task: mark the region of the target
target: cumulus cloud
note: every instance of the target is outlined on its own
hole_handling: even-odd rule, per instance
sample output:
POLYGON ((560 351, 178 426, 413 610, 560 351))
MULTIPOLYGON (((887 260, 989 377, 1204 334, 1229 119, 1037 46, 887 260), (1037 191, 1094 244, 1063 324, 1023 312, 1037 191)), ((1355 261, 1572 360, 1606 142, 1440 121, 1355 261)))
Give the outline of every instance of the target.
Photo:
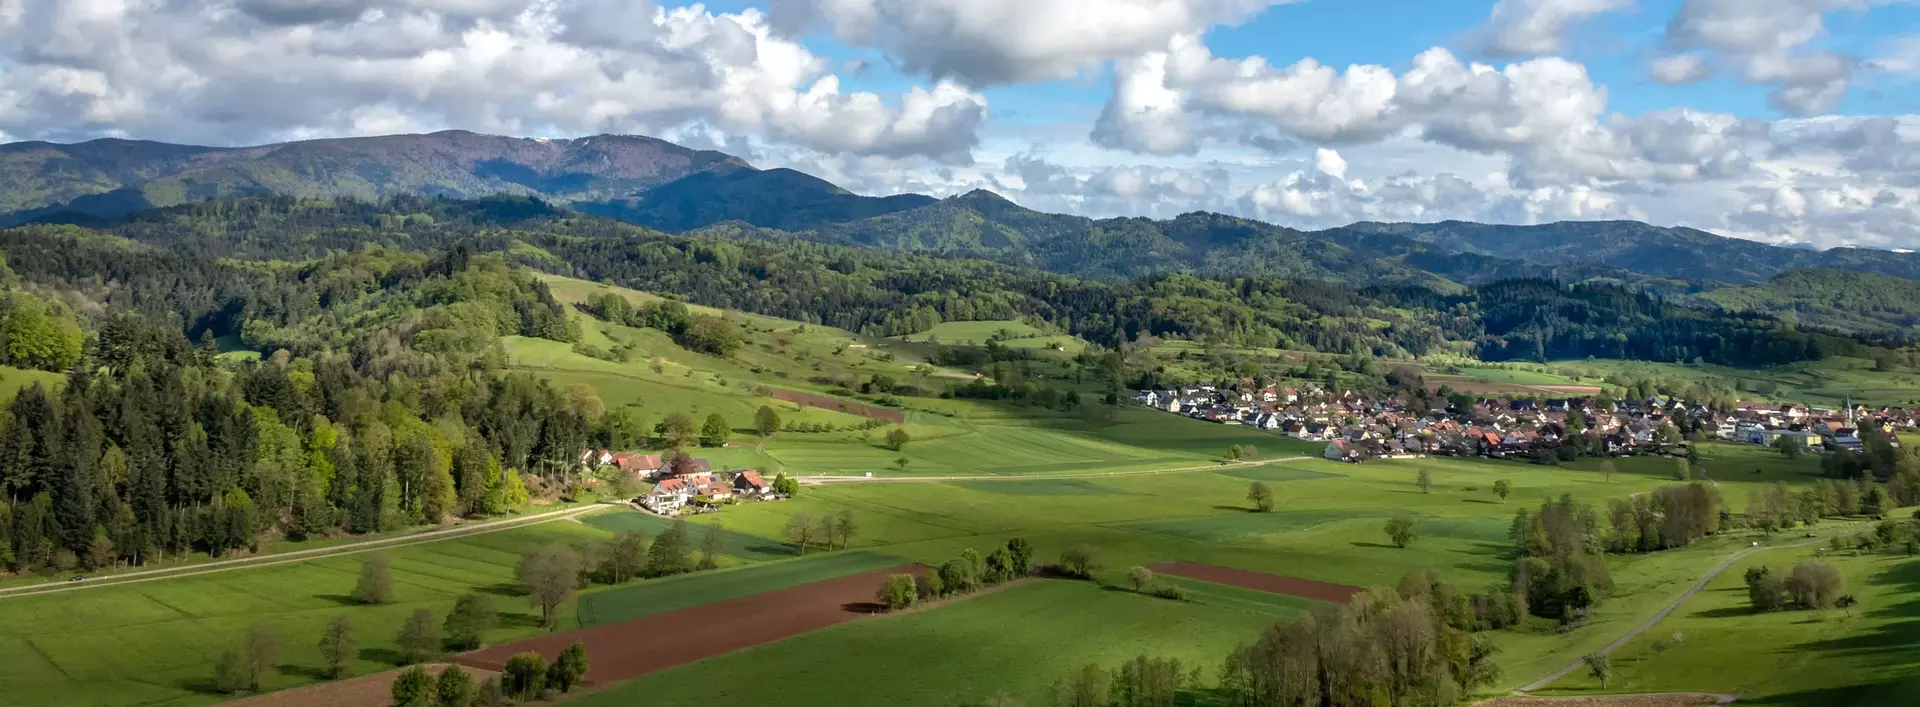
POLYGON ((955 79, 974 86, 1066 78, 1106 60, 1130 58, 1163 47, 1174 35, 1196 33, 1212 26, 1243 22, 1269 7, 1296 0, 770 0, 778 26, 796 34, 821 25, 846 42, 882 50, 906 72, 955 79))
POLYGON ((1591 81, 1582 65, 1559 58, 1537 58, 1500 67, 1464 62, 1445 49, 1433 48, 1417 56, 1408 70, 1398 74, 1381 65, 1354 65, 1341 70, 1307 59, 1278 68, 1257 57, 1235 61, 1215 58, 1197 37, 1178 37, 1163 51, 1126 63, 1116 71, 1116 89, 1091 137, 1098 144, 1150 154, 1191 154, 1206 142, 1227 136, 1270 133, 1333 146, 1375 142, 1392 135, 1414 135, 1437 144, 1510 158, 1512 181, 1526 186, 1593 185, 1632 180, 1682 181, 1735 175, 1752 162, 1746 153, 1765 139, 1765 124, 1679 110, 1628 117, 1607 114, 1608 92, 1591 81))
POLYGON ((1448 172, 1426 175, 1408 173, 1372 180, 1346 178, 1346 163, 1337 152, 1324 149, 1317 152, 1314 169, 1294 172, 1254 187, 1236 200, 1236 210, 1245 215, 1303 228, 1330 228, 1364 220, 1429 222, 1450 219, 1479 220, 1526 224, 1576 219, 1644 218, 1644 214, 1615 195, 1585 187, 1542 187, 1519 189, 1504 184, 1482 185, 1448 172))
MULTIPOLYGON (((1866 11, 1873 6, 1898 0, 1686 0, 1666 28, 1665 45, 1676 52, 1703 51, 1719 55, 1747 81, 1773 87, 1768 103, 1777 110, 1796 115, 1812 115, 1829 111, 1845 96, 1858 60, 1841 54, 1806 47, 1826 33, 1824 16, 1839 11, 1866 11)), ((1697 55, 1678 53, 1656 60, 1650 71, 1657 81, 1677 83, 1699 79, 1704 66, 1697 55)))
POLYGON ((663 132, 696 122, 834 153, 894 156, 921 155, 959 164, 968 161, 986 114, 985 97, 946 81, 889 100, 872 93, 843 91, 828 62, 794 40, 776 36, 758 10, 718 15, 698 6, 664 9, 647 0, 246 0, 211 3, 17 0, 0 5, 0 131, 18 137, 71 138, 107 134, 219 144, 326 135, 353 135, 456 127, 511 134, 578 134, 596 132, 663 132))
POLYGON ((1569 32, 1573 26, 1598 14, 1626 9, 1632 5, 1631 0, 1499 0, 1495 4, 1489 21, 1480 31, 1484 37, 1482 41, 1488 51, 1500 55, 1532 56, 1561 53, 1566 49, 1569 32))
POLYGON ((1650 68, 1650 75, 1658 82, 1668 85, 1677 85, 1693 83, 1708 78, 1713 71, 1699 54, 1683 53, 1656 58, 1650 68))

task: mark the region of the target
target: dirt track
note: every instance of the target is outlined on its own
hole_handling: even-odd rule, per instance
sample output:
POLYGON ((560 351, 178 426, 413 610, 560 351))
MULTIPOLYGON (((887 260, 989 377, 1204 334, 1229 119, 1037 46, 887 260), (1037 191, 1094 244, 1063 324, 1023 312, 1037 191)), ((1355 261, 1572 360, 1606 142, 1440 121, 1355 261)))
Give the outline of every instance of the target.
POLYGON ((587 679, 589 684, 604 685, 847 622, 876 612, 875 595, 888 576, 903 573, 919 574, 928 568, 918 565, 906 565, 680 610, 619 623, 577 629, 495 646, 453 657, 452 662, 482 670, 499 671, 513 654, 535 650, 550 661, 574 641, 585 642, 590 667, 587 679))
POLYGON ((1335 603, 1344 603, 1365 589, 1350 586, 1189 562, 1169 562, 1150 566, 1153 572, 1262 591, 1335 603))

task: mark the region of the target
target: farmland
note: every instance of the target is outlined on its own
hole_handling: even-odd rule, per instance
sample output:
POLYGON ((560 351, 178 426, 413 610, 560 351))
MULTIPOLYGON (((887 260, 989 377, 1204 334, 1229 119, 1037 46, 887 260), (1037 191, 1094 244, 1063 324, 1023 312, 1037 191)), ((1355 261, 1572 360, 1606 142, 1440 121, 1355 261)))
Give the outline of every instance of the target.
MULTIPOLYGON (((1212 424, 1129 405, 1058 409, 998 401, 863 391, 876 376, 929 392, 961 373, 927 365, 920 335, 909 345, 796 322, 696 309, 733 318, 745 339, 741 352, 725 359, 688 350, 662 332, 603 323, 574 311, 583 347, 524 337, 501 338, 510 365, 563 387, 584 386, 609 410, 624 410, 648 429, 671 413, 722 416, 733 429, 733 445, 688 450, 723 468, 841 479, 806 486, 788 502, 739 504, 689 519, 697 543, 705 525, 721 525, 719 570, 587 590, 561 609, 560 629, 603 627, 726 602, 751 608, 755 596, 914 563, 938 565, 969 549, 985 553, 1015 537, 1030 540, 1042 562, 1078 546, 1094 548, 1101 566, 1091 582, 1037 580, 907 615, 819 623, 827 628, 599 688, 583 704, 848 704, 849 685, 859 685, 857 704, 944 703, 1003 694, 1041 705, 1047 685, 1089 661, 1109 665, 1142 653, 1179 658, 1211 678, 1228 649, 1250 639, 1267 623, 1314 608, 1312 601, 1185 577, 1161 578, 1187 592, 1188 601, 1168 601, 1122 589, 1127 568, 1183 561, 1359 587, 1393 585, 1408 571, 1431 570, 1474 592, 1510 581, 1509 527, 1516 510, 1567 494, 1595 506, 1676 482, 1671 458, 1587 459, 1558 466, 1443 458, 1340 464, 1318 459, 1322 446, 1238 425, 1212 424), (798 554, 785 530, 802 516, 851 516, 856 528, 840 550, 798 554), (773 398, 770 387, 899 412, 905 424, 879 426, 832 403, 802 405, 773 398), (1408 548, 1394 547, 1381 529, 1392 518, 1411 519, 1419 535, 1408 548), (787 426, 763 439, 747 427, 760 407, 776 409, 787 426), (1251 513, 1247 488, 1256 481, 1272 488, 1275 512, 1251 513), (780 680, 710 681, 697 675, 779 674, 780 680), (618 347, 632 351, 625 362, 582 352, 618 347), (1240 446, 1254 462, 1222 464, 1229 446, 1240 446), (894 426, 911 435, 898 449, 884 440, 894 426), (1496 481, 1511 484, 1511 498, 1494 496, 1496 481)), ((0 598, 0 683, 33 704, 194 705, 218 702, 210 683, 212 661, 255 621, 271 624, 284 636, 283 666, 267 687, 282 690, 321 680, 315 638, 329 619, 344 613, 364 628, 357 674, 392 667, 396 625, 417 607, 444 613, 458 595, 477 590, 495 595, 506 621, 487 638, 495 644, 540 633, 513 576, 520 552, 547 543, 597 544, 628 530, 656 538, 672 521, 614 510, 563 522, 392 550, 399 601, 366 607, 348 599, 361 559, 347 556, 43 597, 0 598), (77 622, 50 616, 83 611, 77 622)), ((1762 539, 1736 532, 1675 551, 1608 557, 1616 588, 1582 629, 1559 633, 1547 619, 1488 634, 1501 651, 1499 690, 1527 683, 1611 641, 1652 615, 1734 549, 1762 539)), ((1734 513, 1763 482, 1811 485, 1819 464, 1754 447, 1707 443, 1694 469, 1717 485, 1734 513)), ((1836 649, 1776 670, 1805 676, 1796 690, 1842 690, 1874 679, 1915 679, 1920 667, 1836 649)), ((1663 662, 1720 645, 1715 629, 1683 627, 1701 639, 1646 661, 1636 643, 1621 654, 1623 681, 1642 689, 1716 689, 1663 662)), ((1456 375, 1496 386, 1595 385, 1608 362, 1586 362, 1595 376, 1522 367, 1462 368, 1456 375)), ((1035 379, 1093 398, 1100 390, 1064 374, 1062 354, 1036 351, 1035 379)), ((1014 330, 1008 344, 1040 338, 1005 321, 931 331, 944 342, 1014 330)), ((548 284, 566 302, 614 291, 640 303, 651 295, 549 276, 548 284)), ((1847 571, 1860 587, 1900 575, 1897 560, 1859 557, 1847 571)), ((1674 615, 1673 621, 1745 621, 1707 607, 1674 615)), ((1882 592, 1861 590, 1866 612, 1893 603, 1893 578, 1882 592)), ((1898 636, 1904 626, 1890 617, 1869 625, 1877 636, 1898 636)), ((1587 692, 1596 688, 1571 678, 1554 692, 1587 692)), ((1725 576, 1699 601, 1726 600, 1725 576)))

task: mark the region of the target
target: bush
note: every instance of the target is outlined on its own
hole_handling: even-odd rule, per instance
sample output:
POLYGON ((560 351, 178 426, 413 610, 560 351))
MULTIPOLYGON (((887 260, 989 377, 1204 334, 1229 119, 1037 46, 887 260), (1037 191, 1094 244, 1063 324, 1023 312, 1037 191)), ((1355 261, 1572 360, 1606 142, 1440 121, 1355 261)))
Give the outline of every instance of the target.
POLYGON ((1167 583, 1158 583, 1151 587, 1148 593, 1154 596, 1166 599, 1181 601, 1186 601, 1188 597, 1187 593, 1179 586, 1167 583))
POLYGON ((919 597, 920 589, 914 576, 909 574, 896 574, 889 577, 877 594, 877 601, 891 612, 911 607, 919 597))
POLYGON ((1096 552, 1092 547, 1085 545, 1080 545, 1063 553, 1058 568, 1059 572, 1066 576, 1082 579, 1090 579, 1093 572, 1100 568, 1096 552))
POLYGON ((432 703, 436 687, 435 682, 423 666, 416 665, 400 674, 391 685, 391 696, 396 707, 420 707, 432 703))
POLYGON ((525 652, 512 656, 507 662, 501 675, 501 686, 507 697, 523 701, 535 698, 545 686, 547 667, 545 661, 538 652, 525 652))

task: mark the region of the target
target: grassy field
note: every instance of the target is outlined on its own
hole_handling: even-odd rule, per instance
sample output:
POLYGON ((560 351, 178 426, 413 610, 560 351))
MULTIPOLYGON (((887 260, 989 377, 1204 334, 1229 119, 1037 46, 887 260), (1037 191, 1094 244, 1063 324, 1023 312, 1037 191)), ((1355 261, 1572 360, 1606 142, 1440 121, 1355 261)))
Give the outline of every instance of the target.
POLYGON ((207 705, 227 698, 212 691, 213 663, 221 653, 236 646, 247 627, 262 622, 279 632, 281 671, 268 680, 269 689, 282 689, 319 681, 323 665, 316 642, 334 616, 347 615, 358 626, 360 652, 353 671, 363 674, 392 667, 397 657, 397 630, 410 612, 424 607, 443 615, 458 595, 475 591, 494 593, 504 621, 488 638, 499 641, 538 632, 536 613, 511 590, 515 566, 524 550, 551 541, 580 542, 604 538, 607 533, 583 524, 558 522, 390 550, 396 602, 378 606, 361 605, 349 598, 365 558, 355 555, 41 596, 0 599, 0 679, 9 705, 207 705))
POLYGON ((1180 658, 1211 676, 1228 649, 1249 639, 1264 621, 1285 610, 1267 604, 1249 612, 1244 602, 1203 596, 1185 604, 1082 583, 1042 580, 931 610, 868 619, 640 678, 577 701, 585 707, 639 704, 658 705, 948 705, 1005 694, 1031 705, 1044 705, 1048 685, 1090 661, 1110 666, 1140 654, 1180 658), (712 680, 712 675, 764 675, 768 679, 712 680))
POLYGON ((0 403, 10 402, 19 391, 30 387, 38 382, 50 391, 56 391, 64 385, 66 378, 64 374, 42 371, 22 369, 4 366, 0 366, 0 403))
MULTIPOLYGON (((1810 547, 1783 547, 1759 552, 1738 562, 1674 614, 1615 653, 1608 692, 1705 691, 1742 694, 1741 704, 1801 707, 1910 704, 1920 684, 1920 603, 1912 599, 1920 587, 1920 561, 1901 555, 1839 555, 1822 558, 1840 568, 1860 605, 1850 610, 1794 611, 1758 614, 1751 611, 1743 579, 1746 568, 1762 564, 1780 573, 1815 554, 1810 547)), ((1552 685, 1549 693, 1600 693, 1598 681, 1582 671, 1552 685)))
POLYGON ((990 320, 988 321, 944 322, 929 330, 913 334, 906 338, 917 344, 926 343, 974 346, 983 345, 991 338, 998 336, 1001 344, 1010 348, 1053 349, 1070 355, 1084 350, 1086 343, 1070 335, 1051 335, 1023 322, 1012 320, 990 320))

